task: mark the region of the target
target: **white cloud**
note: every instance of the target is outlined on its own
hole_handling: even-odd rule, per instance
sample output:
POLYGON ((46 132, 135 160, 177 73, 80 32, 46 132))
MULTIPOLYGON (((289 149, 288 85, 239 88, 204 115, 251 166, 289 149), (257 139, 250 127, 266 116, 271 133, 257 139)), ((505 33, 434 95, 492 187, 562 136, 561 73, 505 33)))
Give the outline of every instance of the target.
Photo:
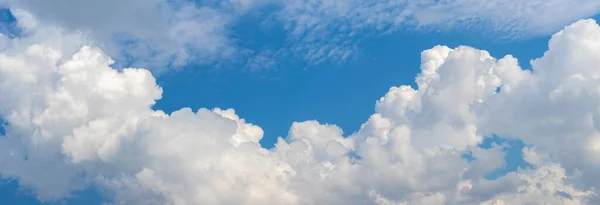
POLYGON ((319 0, 232 0, 212 1, 164 0, 107 0, 103 1, 91 0, 70 1, 66 0, 0 0, 0 4, 21 12, 26 12, 39 22, 29 25, 37 28, 51 25, 65 31, 86 33, 90 42, 99 47, 120 62, 128 62, 137 67, 147 67, 153 70, 162 70, 166 67, 180 67, 190 63, 212 63, 245 62, 238 59, 250 56, 249 70, 256 70, 260 67, 271 67, 272 58, 287 56, 297 57, 311 64, 327 62, 343 62, 353 58, 360 52, 359 42, 381 34, 417 28, 428 30, 447 30, 456 29, 466 31, 476 30, 483 36, 489 36, 493 39, 511 39, 545 35, 555 32, 563 26, 578 19, 591 16, 600 12, 600 2, 593 0, 535 0, 531 1, 515 0, 496 0, 490 1, 464 0, 448 1, 426 0, 383 0, 367 1, 357 0, 341 1, 319 0), (284 46, 270 49, 274 51, 263 51, 258 48, 241 48, 232 29, 248 13, 274 12, 252 16, 283 25, 287 34, 287 40, 284 46), (247 49, 254 50, 253 54, 244 53, 247 49))
POLYGON ((600 12, 600 2, 593 0, 491 0, 486 1, 470 0, 453 0, 449 1, 427 0, 378 0, 370 1, 354 0, 342 1, 320 0, 282 0, 282 10, 278 12, 277 18, 284 23, 285 27, 290 34, 289 40, 293 51, 312 63, 319 63, 327 60, 342 61, 357 54, 356 44, 367 38, 385 33, 418 28, 429 30, 447 30, 454 29, 479 32, 483 36, 491 35, 491 39, 509 39, 524 38, 550 34, 555 32, 565 25, 582 18, 590 17, 600 12))
POLYGON ((492 199, 480 204, 491 205, 522 204, 567 204, 571 205, 580 204, 595 204, 588 199, 595 193, 589 191, 585 192, 577 190, 571 185, 566 184, 565 180, 567 177, 564 170, 559 165, 553 164, 549 164, 534 170, 528 170, 517 175, 522 184, 517 186, 516 189, 509 192, 500 194, 492 199))
MULTIPOLYGON (((163 94, 151 73, 144 69, 127 68, 119 71, 111 67, 113 61, 100 49, 86 45, 85 34, 51 27, 41 27, 33 20, 21 22, 22 27, 31 29, 26 37, 11 39, 3 36, 4 48, 0 54, 0 95, 5 99, 0 105, 0 114, 7 123, 5 136, 0 139, 0 177, 18 179, 22 186, 32 189, 40 200, 54 200, 68 197, 73 191, 96 185, 107 192, 108 203, 121 204, 479 204, 516 204, 528 202, 584 204, 597 202, 593 192, 600 184, 596 179, 598 140, 596 117, 598 97, 600 26, 592 20, 579 21, 553 36, 549 50, 539 59, 532 61, 533 71, 522 70, 513 57, 493 58, 488 52, 464 46, 456 48, 437 46, 422 53, 422 72, 416 77, 417 89, 406 86, 394 87, 375 104, 376 111, 357 132, 345 137, 338 126, 311 121, 293 123, 287 137, 278 140, 274 149, 266 150, 258 143, 263 136, 262 129, 245 121, 231 109, 182 109, 169 114, 150 108, 163 94), (535 148, 524 150, 527 160, 535 167, 518 170, 496 179, 486 179, 483 175, 505 165, 501 144, 485 150, 476 146, 489 134, 520 138, 535 148), (474 160, 470 162, 463 156, 470 151, 474 160)), ((28 19, 24 12, 20 19, 28 19)))
POLYGON ((186 1, 154 0, 110 0, 106 1, 86 0, 79 1, 57 0, 50 1, 40 0, 2 0, 0 3, 7 5, 11 10, 26 13, 39 23, 28 26, 34 28, 46 27, 50 25, 69 32, 82 32, 87 34, 89 39, 97 46, 102 48, 120 61, 129 62, 134 66, 150 67, 155 70, 161 70, 169 66, 178 67, 192 62, 197 63, 210 63, 220 60, 230 59, 238 55, 238 50, 228 31, 228 27, 234 23, 238 16, 254 8, 263 4, 260 0, 242 1, 238 0, 222 1, 217 4, 198 4, 186 1))

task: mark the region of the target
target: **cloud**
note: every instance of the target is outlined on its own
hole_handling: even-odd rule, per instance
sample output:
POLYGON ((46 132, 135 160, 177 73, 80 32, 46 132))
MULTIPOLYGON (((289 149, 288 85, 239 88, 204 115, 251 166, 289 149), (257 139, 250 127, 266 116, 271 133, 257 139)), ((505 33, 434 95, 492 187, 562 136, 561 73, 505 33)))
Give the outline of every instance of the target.
POLYGON ((273 52, 269 50, 265 50, 248 58, 244 67, 249 71, 252 72, 260 71, 264 71, 273 69, 276 65, 276 61, 272 58, 277 55, 273 52))
POLYGON ((163 71, 169 68, 179 68, 189 64, 210 65, 220 63, 236 64, 247 62, 249 70, 265 70, 257 68, 274 67, 268 62, 281 61, 283 57, 292 57, 301 59, 312 65, 329 62, 346 62, 360 54, 360 42, 376 36, 413 29, 475 31, 492 39, 518 39, 554 33, 563 26, 581 18, 592 16, 600 12, 600 3, 594 0, 508 1, 490 1, 460 0, 456 1, 418 0, 333 1, 313 0, 231 0, 209 1, 167 0, 129 0, 125 1, 111 0, 102 1, 84 0, 74 2, 66 0, 0 0, 0 5, 30 16, 32 30, 50 26, 71 33, 81 32, 85 34, 89 44, 101 48, 117 61, 116 67, 128 66, 149 68, 154 71, 163 71), (285 43, 269 49, 244 47, 233 28, 246 18, 256 18, 261 21, 282 25, 285 31, 285 43))
POLYGON ((160 0, 155 1, 137 0, 120 1, 116 0, 103 1, 87 0, 73 2, 66 0, 49 1, 39 0, 1 0, 10 10, 28 14, 37 23, 29 25, 34 29, 43 29, 42 27, 53 26, 69 32, 81 32, 86 34, 89 40, 125 65, 148 67, 156 71, 162 70, 168 67, 179 67, 191 63, 209 64, 219 60, 224 60, 233 58, 239 54, 234 41, 230 36, 228 29, 239 16, 263 4, 261 0, 237 0, 219 1, 218 3, 202 4, 178 0, 174 1, 160 0))
POLYGON ((70 196, 74 191, 93 186, 105 190, 107 203, 118 204, 466 204, 518 204, 529 202, 572 204, 597 203, 594 191, 600 184, 596 179, 598 142, 597 126, 599 62, 600 26, 593 20, 581 20, 554 35, 544 56, 532 61, 532 70, 523 70, 511 55, 497 60, 485 51, 465 46, 454 48, 437 46, 421 53, 421 72, 416 78, 416 89, 409 86, 392 87, 386 95, 376 102, 375 112, 356 133, 345 137, 340 127, 315 121, 297 122, 291 126, 288 136, 279 139, 273 149, 262 148, 259 143, 263 136, 262 129, 238 116, 233 109, 201 109, 194 111, 186 107, 170 114, 151 107, 163 94, 149 70, 137 68, 116 69, 110 66, 115 62, 100 48, 89 46, 86 32, 74 32, 59 26, 43 26, 28 12, 15 10, 20 26, 28 35, 16 38, 0 36, 3 48, 0 54, 0 94, 5 99, 0 105, 0 114, 6 123, 4 136, 0 138, 0 175, 4 178, 15 178, 24 187, 31 189, 40 200, 56 200, 70 196), (484 175, 504 165, 501 145, 485 149, 478 146, 485 137, 493 134, 521 139, 532 147, 524 150, 525 158, 533 166, 493 179, 486 179, 484 175), (473 160, 463 157, 470 152, 473 160))
POLYGON ((580 199, 584 198, 588 198, 595 194, 590 191, 585 192, 583 191, 577 190, 571 185, 565 184, 566 175, 565 170, 556 164, 550 164, 534 170, 528 170, 517 175, 521 183, 513 190, 500 194, 492 199, 481 204, 499 205, 512 204, 594 204, 590 201, 580 199))
POLYGON ((334 62, 344 61, 358 54, 357 44, 364 40, 374 36, 406 30, 420 29, 429 30, 454 30, 476 32, 493 39, 510 40, 532 37, 554 33, 564 26, 582 18, 590 17, 600 12, 600 2, 592 0, 536 0, 532 1, 512 0, 494 0, 488 1, 466 0, 445 1, 431 0, 382 0, 368 1, 354 0, 344 1, 310 0, 282 0, 282 9, 277 13, 277 17, 284 25, 289 34, 289 39, 291 50, 301 57, 312 63, 319 63, 330 60, 334 62))

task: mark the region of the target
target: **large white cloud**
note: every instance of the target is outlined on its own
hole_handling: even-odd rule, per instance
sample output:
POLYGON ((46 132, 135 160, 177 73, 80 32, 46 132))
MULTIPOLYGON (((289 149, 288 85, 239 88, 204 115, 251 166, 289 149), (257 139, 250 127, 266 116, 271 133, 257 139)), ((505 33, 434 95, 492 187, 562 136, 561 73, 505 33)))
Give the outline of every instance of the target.
POLYGON ((50 27, 39 30, 24 12, 20 27, 31 28, 29 36, 13 39, 2 36, 3 48, 0 57, 0 114, 6 123, 5 134, 0 140, 0 177, 18 179, 21 185, 32 190, 40 200, 55 200, 70 196, 74 191, 93 186, 105 191, 108 203, 121 204, 477 204, 513 204, 534 203, 567 204, 593 204, 597 202, 594 191, 600 184, 593 175, 599 171, 597 162, 598 140, 596 117, 598 110, 600 26, 592 20, 579 21, 553 36, 548 51, 539 59, 532 61, 533 70, 523 70, 511 55, 497 60, 487 52, 464 46, 456 48, 437 46, 422 53, 422 72, 416 77, 417 89, 406 86, 394 87, 376 103, 376 111, 357 132, 345 137, 338 126, 311 121, 293 123, 287 137, 279 139, 274 149, 261 148, 262 129, 243 120, 231 109, 202 109, 195 111, 185 108, 169 114, 150 108, 163 93, 151 73, 144 69, 127 68, 120 71, 111 68, 112 60, 100 49, 86 45, 85 35, 50 27), (495 179, 486 179, 484 175, 505 165, 502 144, 486 149, 478 147, 484 137, 493 134, 521 139, 532 146, 524 149, 525 158, 532 166, 495 179), (463 156, 469 153, 475 159, 471 161, 463 156))

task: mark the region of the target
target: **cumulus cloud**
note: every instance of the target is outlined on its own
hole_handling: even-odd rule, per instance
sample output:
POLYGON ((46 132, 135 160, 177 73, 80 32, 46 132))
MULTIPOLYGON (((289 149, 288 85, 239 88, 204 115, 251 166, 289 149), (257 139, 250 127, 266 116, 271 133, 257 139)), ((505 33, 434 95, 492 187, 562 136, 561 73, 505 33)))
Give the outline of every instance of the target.
POLYGON ((600 27, 594 20, 581 20, 554 35, 544 56, 532 61, 532 70, 522 70, 514 57, 493 58, 488 52, 465 46, 454 48, 437 46, 422 53, 421 73, 416 77, 417 87, 404 86, 394 87, 375 104, 375 112, 356 133, 345 136, 339 127, 314 121, 295 122, 286 137, 279 138, 274 148, 266 149, 259 144, 264 130, 238 116, 233 109, 181 109, 172 113, 151 109, 163 93, 150 71, 139 68, 113 69, 113 60, 102 49, 86 45, 86 35, 49 27, 42 30, 23 12, 21 27, 32 32, 27 37, 13 38, 2 36, 3 48, 0 54, 0 95, 5 99, 0 105, 0 114, 5 122, 5 134, 0 139, 0 177, 18 179, 21 185, 32 190, 40 200, 55 200, 68 197, 75 191, 93 186, 105 191, 107 204, 419 204, 513 204, 536 203, 563 204, 594 204, 598 202, 595 191, 600 184, 594 176, 599 170, 597 161, 598 141, 597 126, 599 69, 600 27), (530 146, 523 150, 526 159, 532 166, 509 173, 496 179, 488 179, 484 175, 504 165, 502 145, 480 148, 483 138, 493 134, 521 139, 530 146))

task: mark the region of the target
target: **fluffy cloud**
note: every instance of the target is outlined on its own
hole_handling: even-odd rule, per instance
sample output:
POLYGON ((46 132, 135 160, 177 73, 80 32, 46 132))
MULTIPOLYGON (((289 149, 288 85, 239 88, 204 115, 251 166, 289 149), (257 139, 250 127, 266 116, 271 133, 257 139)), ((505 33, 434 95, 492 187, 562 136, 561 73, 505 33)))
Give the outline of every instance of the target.
POLYGON ((0 53, 0 94, 5 99, 0 105, 0 114, 6 123, 4 136, 0 138, 0 177, 18 179, 21 185, 32 190, 40 200, 53 200, 69 197, 72 192, 92 186, 105 190, 107 203, 116 204, 456 204, 518 204, 529 203, 578 204, 597 203, 595 191, 600 184, 593 175, 598 172, 598 102, 600 26, 592 20, 579 21, 554 35, 544 56, 532 61, 532 70, 522 70, 514 57, 494 58, 488 52, 465 46, 454 48, 437 46, 422 53, 422 72, 416 77, 417 87, 404 86, 394 87, 376 103, 375 112, 356 133, 345 136, 339 127, 314 121, 294 122, 286 138, 280 138, 272 150, 260 147, 263 129, 244 120, 231 109, 200 109, 196 111, 184 108, 169 114, 151 108, 163 93, 149 70, 134 68, 118 70, 111 67, 113 60, 99 48, 86 46, 85 35, 50 27, 40 30, 27 14, 22 12, 20 27, 31 32, 28 37, 14 38, 2 37, 3 49, 0 53), (483 176, 505 165, 502 144, 486 149, 478 147, 484 137, 494 134, 521 139, 530 146, 522 151, 531 166, 493 180, 483 176), (45 34, 58 36, 53 40, 45 34))

